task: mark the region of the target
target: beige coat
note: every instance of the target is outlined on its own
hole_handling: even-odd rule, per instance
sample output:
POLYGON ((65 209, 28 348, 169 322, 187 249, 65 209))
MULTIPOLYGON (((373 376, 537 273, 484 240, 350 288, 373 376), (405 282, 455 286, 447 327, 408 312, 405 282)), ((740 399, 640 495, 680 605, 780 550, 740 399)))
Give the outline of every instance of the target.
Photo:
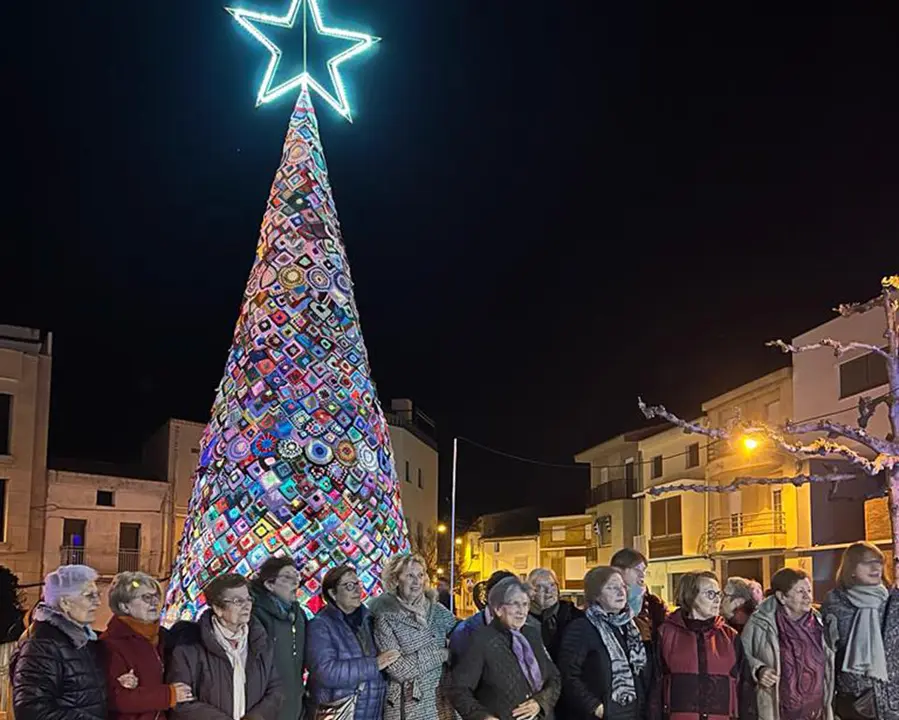
MULTIPOLYGON (((774 596, 764 601, 752 615, 745 627, 741 636, 745 657, 752 677, 755 681, 758 671, 763 667, 771 668, 779 675, 781 670, 779 637, 775 617, 778 602, 774 596)), ((772 688, 763 688, 757 685, 756 690, 758 713, 758 720, 780 720, 779 709, 779 687, 776 683, 772 688)), ((832 701, 834 690, 834 652, 827 641, 826 633, 823 633, 826 662, 824 687, 826 702, 826 720, 834 720, 832 701)), ((816 610, 812 610, 818 623, 823 625, 820 615, 816 610)))

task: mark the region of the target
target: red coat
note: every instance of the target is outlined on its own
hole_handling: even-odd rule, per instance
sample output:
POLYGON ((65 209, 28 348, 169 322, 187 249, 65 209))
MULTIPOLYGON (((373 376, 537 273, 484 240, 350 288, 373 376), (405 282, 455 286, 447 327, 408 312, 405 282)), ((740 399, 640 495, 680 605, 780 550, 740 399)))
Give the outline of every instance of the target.
POLYGON ((657 682, 651 717, 661 717, 667 720, 746 720, 754 716, 754 708, 751 698, 754 694, 748 684, 742 646, 738 634, 719 617, 700 627, 685 619, 683 611, 677 611, 669 616, 659 629, 655 650, 657 667, 657 682))
POLYGON ((173 705, 173 693, 169 685, 164 683, 163 638, 155 647, 150 641, 114 615, 100 640, 104 650, 108 691, 109 717, 114 720, 162 720, 173 705), (139 680, 138 688, 126 689, 117 681, 118 677, 128 672, 132 670, 139 680))

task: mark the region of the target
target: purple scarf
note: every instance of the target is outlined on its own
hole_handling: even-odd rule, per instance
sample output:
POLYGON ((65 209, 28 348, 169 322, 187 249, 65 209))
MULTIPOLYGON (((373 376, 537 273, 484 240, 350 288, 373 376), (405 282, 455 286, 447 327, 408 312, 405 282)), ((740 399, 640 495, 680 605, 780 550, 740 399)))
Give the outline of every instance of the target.
POLYGON ((779 688, 781 720, 824 720, 824 688, 826 659, 823 638, 823 629, 812 611, 795 622, 789 619, 781 606, 775 613, 781 653, 781 670, 779 688))
POLYGON ((533 692, 537 692, 542 688, 543 682, 542 674, 534 652, 530 644, 523 634, 519 631, 510 629, 512 640, 512 650, 524 675, 528 682, 533 692))

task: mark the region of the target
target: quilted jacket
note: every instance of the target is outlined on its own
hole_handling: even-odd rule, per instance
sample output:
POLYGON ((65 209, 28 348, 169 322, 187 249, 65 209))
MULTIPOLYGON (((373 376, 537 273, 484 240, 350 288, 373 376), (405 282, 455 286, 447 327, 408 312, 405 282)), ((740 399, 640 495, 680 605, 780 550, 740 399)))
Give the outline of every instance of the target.
POLYGON ((50 606, 39 604, 33 615, 34 622, 19 642, 10 663, 13 692, 13 707, 16 720, 107 720, 106 680, 98 641, 89 638, 87 631, 50 606))

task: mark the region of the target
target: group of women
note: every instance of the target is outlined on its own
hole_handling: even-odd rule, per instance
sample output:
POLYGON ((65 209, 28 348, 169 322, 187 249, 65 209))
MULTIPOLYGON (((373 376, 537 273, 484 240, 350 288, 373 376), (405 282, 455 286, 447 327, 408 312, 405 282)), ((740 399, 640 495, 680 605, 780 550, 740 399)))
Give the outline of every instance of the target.
POLYGON ((162 720, 269 720, 588 720, 746 720, 899 720, 899 592, 884 585, 884 556, 875 546, 859 542, 846 550, 836 586, 820 610, 814 608, 811 581, 802 570, 783 568, 773 576, 767 600, 754 582, 731 577, 721 589, 717 575, 703 570, 682 576, 674 612, 645 589, 646 559, 632 549, 618 552, 611 567, 592 568, 584 577, 585 611, 560 600, 554 573, 538 568, 526 583, 510 573, 497 573, 488 581, 487 604, 480 613, 459 624, 429 588, 424 560, 416 555, 395 556, 386 563, 382 577, 385 592, 365 606, 360 580, 349 564, 330 570, 321 582, 324 607, 309 624, 295 599, 299 576, 290 559, 269 559, 251 583, 236 575, 221 575, 204 589, 209 610, 195 623, 177 623, 170 631, 158 628, 162 597, 156 580, 140 573, 120 573, 109 590, 113 618, 98 639, 91 628, 100 601, 95 572, 84 566, 63 566, 46 578, 43 598, 15 652, 11 669, 16 720, 162 720))

